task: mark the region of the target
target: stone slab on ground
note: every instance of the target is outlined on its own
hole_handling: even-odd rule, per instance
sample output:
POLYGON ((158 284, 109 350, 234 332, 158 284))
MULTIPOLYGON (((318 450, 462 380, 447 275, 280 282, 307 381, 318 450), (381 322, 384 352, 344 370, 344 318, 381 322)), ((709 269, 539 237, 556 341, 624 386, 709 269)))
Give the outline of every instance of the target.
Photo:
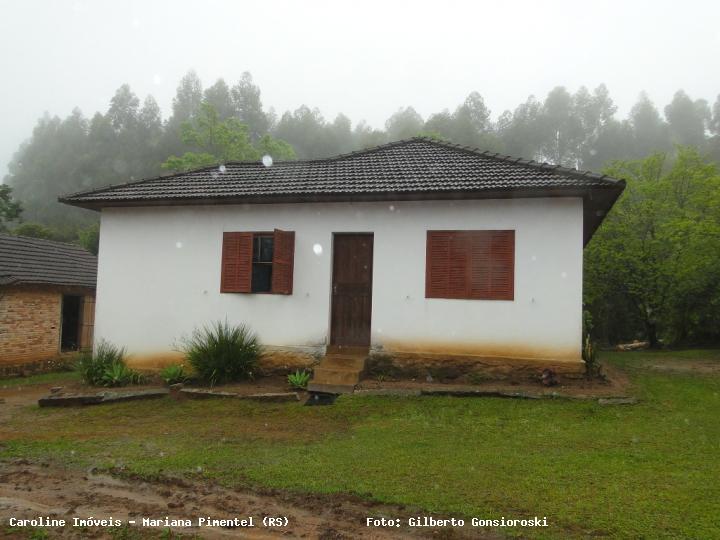
POLYGON ((388 388, 382 388, 378 389, 356 389, 354 394, 363 395, 392 396, 420 396, 422 392, 420 389, 404 389, 400 388, 396 389, 388 388))
POLYGON ((472 397, 496 397, 509 398, 532 399, 541 399, 542 396, 516 392, 508 392, 492 390, 469 389, 463 388, 456 389, 422 389, 420 392, 421 395, 438 396, 472 397))
POLYGON ((72 395, 50 396, 38 399, 38 405, 41 407, 67 407, 89 405, 97 404, 101 403, 103 399, 103 395, 99 394, 94 394, 90 395, 72 395))
POLYGON ((241 399, 265 402, 296 402, 300 400, 299 395, 295 392, 286 392, 284 393, 264 393, 244 395, 238 395, 237 397, 241 399))
POLYGON ((152 389, 150 390, 128 391, 121 391, 117 392, 113 391, 102 393, 103 397, 101 403, 106 403, 130 401, 160 398, 167 396, 169 394, 169 390, 165 389, 152 389))
POLYGON ((239 396, 239 394, 234 392, 227 392, 209 389, 189 388, 183 388, 178 391, 183 396, 192 399, 224 398, 235 398, 239 396))
POLYGON ((107 403, 139 400, 160 398, 168 395, 169 391, 165 389, 151 389, 149 390, 127 391, 106 391, 93 394, 83 394, 53 395, 41 398, 37 401, 40 407, 63 407, 93 405, 107 403))

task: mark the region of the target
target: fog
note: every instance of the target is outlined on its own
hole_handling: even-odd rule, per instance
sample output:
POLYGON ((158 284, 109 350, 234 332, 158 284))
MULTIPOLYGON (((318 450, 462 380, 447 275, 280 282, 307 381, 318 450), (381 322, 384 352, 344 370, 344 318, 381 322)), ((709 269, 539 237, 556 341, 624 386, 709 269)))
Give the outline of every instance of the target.
POLYGON ((342 111, 355 123, 362 119, 379 128, 401 106, 411 105, 423 116, 456 106, 473 90, 480 92, 495 118, 505 109, 512 109, 532 94, 542 98, 557 84, 574 91, 581 85, 593 88, 604 82, 623 116, 643 89, 660 108, 681 87, 694 99, 704 98, 712 103, 720 88, 720 73, 718 69, 720 2, 515 2, 313 2, 269 1, 258 3, 223 1, 192 2, 166 1, 147 2, 89 1, 3 1, 0 10, 0 68, 3 75, 2 128, 0 132, 0 173, 43 113, 64 117, 77 105, 88 118, 97 110, 105 112, 115 90, 125 82, 141 97, 152 93, 167 118, 178 80, 193 67, 207 87, 222 76, 230 85, 248 70, 262 91, 263 104, 281 113, 304 104, 319 108, 329 120, 342 111))

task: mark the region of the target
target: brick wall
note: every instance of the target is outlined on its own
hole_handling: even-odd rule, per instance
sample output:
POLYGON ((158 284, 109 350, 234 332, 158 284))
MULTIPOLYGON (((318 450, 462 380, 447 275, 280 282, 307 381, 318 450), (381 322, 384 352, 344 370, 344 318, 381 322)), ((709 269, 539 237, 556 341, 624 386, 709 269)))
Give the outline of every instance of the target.
POLYGON ((45 360, 56 357, 59 351, 62 293, 56 290, 37 288, 23 288, 0 289, 0 365, 12 365, 45 360))

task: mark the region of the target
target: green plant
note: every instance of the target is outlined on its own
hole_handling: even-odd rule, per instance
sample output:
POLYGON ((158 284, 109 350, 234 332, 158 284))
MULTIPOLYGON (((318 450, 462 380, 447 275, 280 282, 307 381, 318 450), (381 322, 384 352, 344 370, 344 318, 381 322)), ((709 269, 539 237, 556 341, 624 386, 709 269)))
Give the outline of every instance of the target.
POLYGON ((110 387, 117 387, 126 386, 132 384, 138 384, 141 380, 140 374, 130 368, 121 360, 116 360, 105 369, 101 380, 103 386, 110 387))
POLYGON ((186 339, 183 345, 183 351, 197 374, 199 379, 212 385, 228 382, 252 378, 259 359, 262 354, 262 350, 258 337, 245 325, 232 326, 227 322, 218 321, 208 326, 195 330, 190 337, 186 339))
POLYGON ((594 342, 591 339, 590 334, 587 334, 584 341, 582 351, 582 357, 585 362, 586 370, 586 375, 589 377, 593 377, 599 375, 600 367, 594 342))
POLYGON ((97 386, 104 385, 104 380, 107 370, 112 369, 113 364, 120 363, 124 365, 125 350, 114 345, 104 340, 100 340, 97 345, 94 352, 88 352, 80 354, 76 363, 76 369, 85 383, 90 385, 97 386))
POLYGON ((481 385, 490 381, 497 380, 497 378, 493 376, 486 372, 478 371, 474 371, 476 372, 471 372, 468 376, 468 380, 471 384, 476 385, 481 385))
POLYGON ((186 382, 188 379, 184 369, 184 365, 180 364, 175 364, 167 366, 161 370, 160 375, 166 384, 169 385, 186 382))
POLYGON ((295 373, 291 373, 287 375, 288 382, 291 387, 298 389, 304 389, 306 388, 311 376, 307 371, 296 370, 295 373))

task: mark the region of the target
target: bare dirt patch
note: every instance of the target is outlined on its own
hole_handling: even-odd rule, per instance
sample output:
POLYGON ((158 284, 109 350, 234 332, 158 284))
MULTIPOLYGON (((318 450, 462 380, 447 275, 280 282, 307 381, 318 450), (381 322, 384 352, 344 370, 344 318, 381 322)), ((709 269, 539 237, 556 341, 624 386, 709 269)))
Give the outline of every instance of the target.
POLYGON ((369 391, 383 391, 392 392, 453 389, 458 390, 493 392, 505 394, 520 394, 532 397, 546 397, 595 398, 621 396, 628 395, 632 390, 632 386, 626 374, 622 371, 612 366, 603 366, 604 378, 584 379, 562 379, 557 386, 544 387, 539 381, 524 380, 504 381, 487 380, 472 384, 465 382, 446 382, 440 383, 417 380, 381 380, 365 379, 360 382, 359 389, 369 391))
MULTIPOLYGON (((61 518, 71 522, 73 517, 112 517, 123 521, 134 520, 139 524, 143 517, 158 519, 192 519, 195 524, 197 517, 225 518, 254 516, 255 525, 261 525, 263 516, 287 516, 289 527, 275 529, 258 526, 252 529, 242 528, 169 527, 174 533, 210 539, 233 538, 323 538, 330 539, 375 538, 382 539, 427 536, 446 538, 465 538, 468 531, 456 529, 411 530, 406 527, 386 529, 366 528, 366 517, 407 517, 415 514, 405 507, 383 505, 344 495, 311 495, 290 493, 274 490, 249 491, 227 489, 203 480, 168 479, 152 483, 131 478, 124 479, 45 464, 38 465, 22 460, 3 464, 0 476, 0 516, 6 524, 9 517, 34 518, 41 516, 61 518)), ((111 532, 102 528, 67 527, 50 530, 52 538, 111 538, 111 532)), ((156 537, 165 527, 150 529, 130 525, 129 529, 141 537, 156 537)), ((499 538, 494 534, 482 538, 499 538)), ((473 531, 473 538, 478 538, 477 531, 473 531)))

